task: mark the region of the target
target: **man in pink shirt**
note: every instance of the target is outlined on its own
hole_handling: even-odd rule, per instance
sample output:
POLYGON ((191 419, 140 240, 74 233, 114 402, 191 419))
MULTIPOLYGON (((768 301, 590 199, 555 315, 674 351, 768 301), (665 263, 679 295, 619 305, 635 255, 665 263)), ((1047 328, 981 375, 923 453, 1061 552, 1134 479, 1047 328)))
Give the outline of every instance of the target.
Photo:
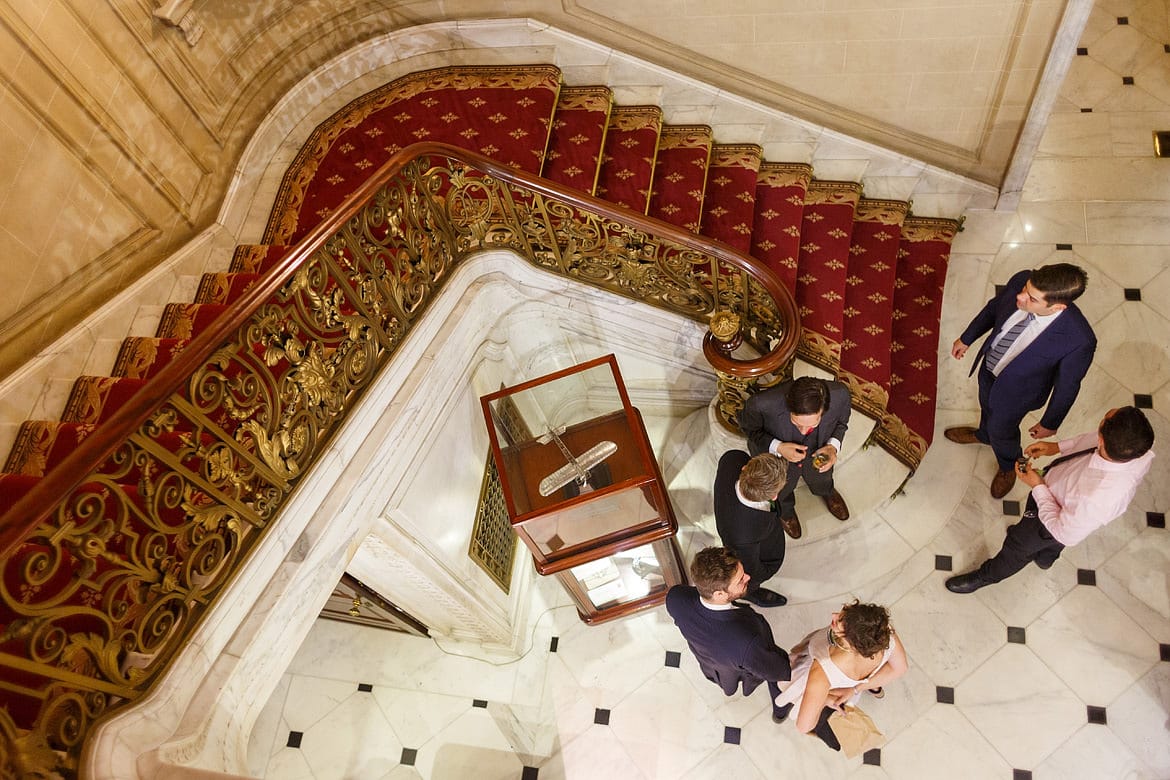
POLYGON ((1062 455, 1041 474, 1035 471, 1028 460, 1022 458, 1018 470, 1020 479, 1031 488, 1023 518, 1009 529, 1002 550, 974 571, 952 577, 946 581, 947 590, 957 593, 969 593, 1007 578, 1034 560, 1041 569, 1049 569, 1064 548, 1078 543, 1099 527, 1106 525, 1125 511, 1152 463, 1153 429, 1144 414, 1135 406, 1111 409, 1104 417, 1096 433, 1088 433, 1055 443, 1041 442, 1030 445, 1024 452, 1030 458, 1058 454, 1062 455))

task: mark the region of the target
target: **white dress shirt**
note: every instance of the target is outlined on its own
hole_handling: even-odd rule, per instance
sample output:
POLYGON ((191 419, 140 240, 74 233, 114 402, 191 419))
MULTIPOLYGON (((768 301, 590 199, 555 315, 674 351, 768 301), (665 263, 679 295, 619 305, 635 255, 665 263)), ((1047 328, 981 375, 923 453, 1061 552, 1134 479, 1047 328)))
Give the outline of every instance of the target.
MULTIPOLYGON (((1029 325, 1025 328, 1011 345, 991 371, 995 376, 999 375, 1008 364, 1028 346, 1048 327, 1055 321, 1063 309, 1052 314, 1043 316, 1037 315, 1029 325)), ((989 344, 989 350, 1001 337, 1017 323, 1028 316, 1027 312, 1017 309, 1004 323, 1003 327, 997 331, 993 340, 989 344)))

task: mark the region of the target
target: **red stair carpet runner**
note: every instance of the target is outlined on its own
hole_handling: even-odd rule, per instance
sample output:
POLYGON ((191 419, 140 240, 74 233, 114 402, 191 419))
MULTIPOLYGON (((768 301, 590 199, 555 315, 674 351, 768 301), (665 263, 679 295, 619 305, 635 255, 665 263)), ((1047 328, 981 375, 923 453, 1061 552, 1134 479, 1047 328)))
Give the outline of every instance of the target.
POLYGON ((712 130, 705 126, 664 126, 660 137, 654 174, 654 182, 648 215, 696 233, 699 232, 707 173, 712 147, 712 130))
POLYGON ((906 202, 863 199, 858 204, 854 221, 845 291, 840 378, 850 389, 855 408, 880 421, 888 402, 890 383, 890 348, 897 260, 902 224, 908 212, 906 202))
POLYGON ((844 318, 844 297, 854 216, 861 189, 860 183, 813 180, 806 194, 801 233, 795 298, 802 321, 802 335, 797 354, 809 363, 836 374, 840 366, 841 346, 844 318))
POLYGON ((713 148, 707 174, 707 183, 704 201, 701 234, 719 240, 744 253, 750 252, 755 209, 756 184, 762 160, 762 149, 754 144, 737 145, 717 145, 713 148))
POLYGON ((662 125, 662 110, 656 106, 613 107, 610 116, 596 194, 601 198, 643 214, 647 211, 654 174, 655 157, 662 125))
POLYGON ((596 188, 612 103, 612 90, 603 86, 562 87, 558 99, 548 143, 548 149, 541 175, 550 180, 594 195, 596 188))
POLYGON ((473 150, 528 172, 539 173, 543 163, 551 120, 560 88, 560 70, 547 64, 521 67, 444 67, 405 76, 352 101, 317 128, 290 167, 298 176, 286 176, 275 202, 263 243, 291 245, 326 216, 397 151, 419 141, 441 142, 473 150))
POLYGON ((777 274, 790 290, 795 290, 801 234, 800 228, 804 211, 806 194, 812 179, 812 166, 802 163, 786 163, 764 162, 759 169, 756 190, 756 208, 753 221, 751 254, 777 274))
MULTIPOLYGON (((766 161, 755 144, 713 145, 710 127, 664 126, 657 106, 612 106, 612 92, 605 86, 563 87, 556 66, 537 65, 516 67, 447 67, 406 75, 351 102, 315 129, 289 168, 277 194, 262 244, 238 246, 229 273, 207 275, 194 301, 169 304, 155 336, 126 338, 109 377, 79 377, 61 421, 26 421, 0 475, 0 497, 11 500, 56 463, 184 347, 187 342, 283 257, 287 247, 313 227, 396 151, 418 140, 441 141, 470 149, 710 237, 755 255, 791 287, 803 316, 800 357, 840 376, 853 391, 855 407, 879 421, 872 439, 914 471, 933 436, 941 294, 956 220, 913 217, 906 202, 863 200, 859 183, 818 181, 809 164, 766 161)), ((230 431, 236 424, 226 414, 216 421, 230 431)), ((189 433, 176 433, 175 450, 189 433)))

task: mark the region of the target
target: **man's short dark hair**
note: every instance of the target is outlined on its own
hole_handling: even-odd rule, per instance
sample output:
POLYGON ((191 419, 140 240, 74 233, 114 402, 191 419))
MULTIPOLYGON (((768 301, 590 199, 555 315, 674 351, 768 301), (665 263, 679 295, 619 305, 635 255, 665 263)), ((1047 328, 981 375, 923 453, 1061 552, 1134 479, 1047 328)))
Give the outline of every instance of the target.
POLYGON ((1151 449, 1154 441, 1154 434, 1152 426, 1141 410, 1134 406, 1120 407, 1110 416, 1103 420, 1099 428, 1106 454, 1110 460, 1117 462, 1126 462, 1142 456, 1151 449))
POLYGON ((1088 277, 1086 272, 1078 266, 1066 263, 1058 263, 1043 266, 1033 271, 1029 280, 1033 288, 1042 293, 1046 302, 1050 305, 1057 304, 1069 304, 1079 298, 1086 288, 1088 277))
POLYGON ((726 591, 730 586, 740 561, 732 551, 724 547, 707 547, 697 553, 690 566, 691 578, 702 599, 711 599, 716 591, 726 591))
POLYGON ((844 605, 840 611, 839 615, 843 636, 857 653, 869 658, 883 652, 889 646, 892 629, 889 622, 889 614, 885 607, 870 603, 860 603, 856 598, 853 603, 844 605))
POLYGON ((786 393, 785 400, 790 413, 798 415, 804 415, 821 413, 827 409, 829 404, 829 389, 827 383, 822 379, 805 375, 794 380, 786 393))

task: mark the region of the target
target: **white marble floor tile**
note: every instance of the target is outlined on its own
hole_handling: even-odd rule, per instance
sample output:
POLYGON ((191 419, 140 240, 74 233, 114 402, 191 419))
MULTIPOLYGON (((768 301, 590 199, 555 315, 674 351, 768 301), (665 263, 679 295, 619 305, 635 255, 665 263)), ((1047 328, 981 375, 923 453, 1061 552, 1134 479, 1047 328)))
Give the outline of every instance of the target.
POLYGON ((937 685, 954 686, 963 680, 1006 642, 1006 629, 1003 623, 975 597, 951 594, 944 589, 944 572, 939 572, 927 578, 891 607, 897 618, 897 629, 908 654, 916 665, 922 668, 937 685))
POLYGON ((1025 627, 1030 625, 1077 585, 1075 567, 1067 561, 1060 559, 1047 572, 1031 564, 1006 580, 978 591, 974 596, 990 609, 1008 627, 1025 627))
MULTIPOLYGON (((817 544, 796 546, 786 552, 785 563, 774 580, 789 599, 800 602, 817 601, 840 595, 847 596, 863 590, 869 582, 901 566, 914 552, 912 547, 875 513, 870 512, 858 517, 854 516, 846 523, 849 527, 839 533, 821 540, 817 544)), ((833 517, 834 524, 843 525, 833 517)))
POLYGON ((637 621, 615 621, 597 626, 585 627, 561 639, 558 655, 580 687, 600 689, 608 693, 611 707, 651 678, 664 663, 663 649, 656 640, 635 631, 637 621))
POLYGON ((923 669, 910 657, 908 670, 905 675, 884 687, 885 696, 879 699, 869 695, 862 695, 859 705, 874 721, 879 730, 885 735, 887 742, 910 727, 937 703, 937 685, 923 669))
POLYGON ((1170 643, 1170 535, 1165 528, 1146 528, 1102 568, 1097 570, 1098 585, 1105 594, 1139 625, 1161 643, 1170 643))
POLYGON ((490 708, 472 708, 439 732, 418 750, 416 765, 423 776, 435 780, 466 777, 481 780, 512 780, 520 776, 523 766, 515 751, 515 746, 504 737, 490 708))
POLYGON ((1154 780, 1155 777, 1109 727, 1096 724, 1085 724, 1047 758, 1033 770, 1033 780, 1065 780, 1076 777, 1111 778, 1125 778, 1129 780, 1154 780))
POLYGON ((285 739, 290 729, 283 717, 287 693, 292 677, 286 674, 281 679, 253 726, 248 742, 248 770, 257 776, 263 776, 265 767, 277 748, 277 738, 285 739))
POLYGON ((604 725, 594 725, 588 731, 561 745, 561 750, 540 767, 539 780, 577 780, 581 778, 604 778, 628 780, 655 780, 642 773, 611 728, 604 725))
POLYGON ((385 718, 389 723, 397 738, 404 748, 417 749, 436 733, 440 732, 472 707, 472 697, 456 697, 414 690, 406 690, 381 686, 374 686, 372 694, 385 718))
POLYGON ((1023 644, 1009 644, 1001 649, 955 689, 956 706, 1014 768, 1030 768, 1038 764, 1067 739, 1086 721, 1085 704, 1023 644))
POLYGON ((357 684, 347 680, 332 680, 302 675, 293 675, 290 681, 284 707, 284 717, 290 729, 303 732, 307 731, 341 703, 352 696, 357 692, 357 684))
POLYGON ((611 712, 609 724, 643 773, 651 777, 679 777, 689 771, 724 740, 724 725, 711 717, 705 703, 688 686, 679 684, 677 670, 664 667, 648 681, 622 700, 611 712))
POLYGON ((765 777, 823 778, 844 776, 854 764, 861 764, 861 758, 847 759, 841 754, 830 749, 815 736, 802 734, 796 729, 793 717, 781 724, 774 724, 770 717, 757 717, 741 730, 741 747, 765 777))
POLYGON ((614 702, 610 701, 605 691, 597 689, 580 687, 575 679, 558 657, 549 662, 549 679, 547 688, 550 698, 551 717, 556 727, 562 745, 568 743, 594 726, 597 709, 607 709, 613 706, 614 702))
POLYGON ((882 748, 882 765, 891 778, 927 778, 951 775, 969 780, 1001 780, 1011 776, 1011 768, 1004 759, 953 705, 937 704, 922 717, 882 748))
POLYGON ((300 748, 311 768, 316 780, 351 780, 380 778, 400 763, 403 747, 371 694, 355 692, 304 732, 300 748))
POLYGON ((1148 393, 1170 380, 1170 321, 1141 302, 1130 302, 1114 311, 1097 326, 1098 346, 1095 363, 1128 389, 1138 393, 1148 393))
POLYGON ((1132 620, 1098 588, 1079 585, 1027 629, 1027 646, 1072 689, 1087 705, 1106 706, 1158 661, 1158 646, 1154 639, 1132 620))
POLYGON ((736 780, 767 780, 770 776, 763 773, 739 745, 729 744, 722 744, 707 755, 701 762, 683 776, 683 780, 710 780, 714 778, 736 778, 736 780))
POLYGON ((1107 716, 1110 728, 1130 749, 1155 778, 1170 777, 1170 741, 1167 737, 1167 709, 1170 704, 1170 664, 1160 663, 1140 679, 1107 708, 1107 716))
POLYGON ((268 762, 264 776, 268 778, 286 780, 315 780, 315 777, 304 752, 297 748, 283 747, 268 762))

